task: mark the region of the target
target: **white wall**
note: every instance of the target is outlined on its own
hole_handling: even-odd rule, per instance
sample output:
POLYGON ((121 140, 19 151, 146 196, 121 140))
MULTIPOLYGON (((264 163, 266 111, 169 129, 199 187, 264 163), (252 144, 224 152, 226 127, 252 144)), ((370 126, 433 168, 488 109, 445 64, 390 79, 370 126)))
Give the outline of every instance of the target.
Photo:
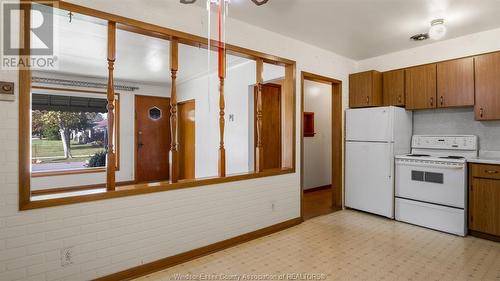
POLYGON ((497 29, 481 32, 452 39, 448 40, 438 41, 432 44, 392 53, 364 60, 358 62, 358 71, 372 70, 384 71, 445 60, 484 53, 500 50, 500 28, 497 29))
MULTIPOLYGON (((135 82, 117 81, 114 83, 118 85, 133 86, 140 88, 134 92, 116 90, 120 95, 120 147, 119 151, 120 155, 120 169, 116 174, 116 181, 130 181, 134 180, 135 166, 134 167, 135 139, 135 120, 134 116, 135 108, 135 95, 142 95, 166 97, 170 97, 170 87, 167 85, 149 85, 135 82)), ((43 177, 32 178, 32 190, 39 190, 64 187, 99 184, 106 183, 106 173, 98 173, 43 177)), ((44 72, 34 72, 32 76, 47 78, 53 78, 82 81, 103 83, 107 83, 107 80, 85 77, 44 72)), ((105 91, 105 89, 84 88, 72 87, 76 89, 83 90, 105 91)), ((39 93, 52 93, 55 91, 45 90, 35 90, 39 93)), ((35 86, 45 86, 50 87, 55 85, 47 85, 36 83, 35 86)))
POLYGON ((314 112, 315 132, 315 137, 304 137, 304 189, 308 189, 332 184, 332 159, 331 155, 332 147, 332 86, 322 83, 306 80, 304 84, 304 112, 314 112))
MULTIPOLYGON (((300 168, 293 174, 187 189, 28 211, 18 212, 18 99, 14 102, 0 102, 0 198, 0 280, 86 280, 106 275, 262 228, 300 216, 300 168), (60 264, 60 250, 64 247, 75 247, 74 264, 63 268, 60 264), (276 207, 274 212, 271 207, 272 201, 276 207)), ((356 67, 353 61, 314 46, 231 19, 228 23, 228 39, 230 43, 297 61, 297 71, 303 70, 343 80, 343 94, 348 92, 347 76, 356 67)), ((206 29, 204 25, 205 9, 185 5, 181 6, 177 1, 154 1, 122 0, 118 6, 114 0, 81 0, 72 2, 108 12, 204 36, 206 29)), ((1 70, 1 80, 18 82, 18 72, 1 70)), ((296 161, 300 164, 300 140, 297 135, 296 161)), ((296 108, 298 119, 300 110, 298 97, 296 108)), ((300 125, 297 121, 296 133, 300 133, 300 125)), ((300 90, 300 82, 298 78, 296 87, 300 90)), ((347 104, 347 93, 343 104, 347 104)), ((300 71, 295 75, 300 78, 300 71)))
MULTIPOLYGON (((225 137, 226 159, 226 171, 228 175, 253 171, 253 129, 253 94, 248 88, 256 83, 256 62, 251 60, 245 60, 227 68, 225 83, 225 137), (230 121, 230 115, 234 115, 234 121, 230 121)), ((178 84, 178 101, 195 99, 196 104, 195 147, 195 173, 197 178, 217 176, 219 139, 219 96, 218 91, 219 79, 216 73, 212 73, 208 76, 204 76, 178 84), (210 85, 210 94, 207 90, 207 85, 210 85)), ((284 77, 284 67, 269 64, 265 64, 263 76, 265 81, 284 77)))

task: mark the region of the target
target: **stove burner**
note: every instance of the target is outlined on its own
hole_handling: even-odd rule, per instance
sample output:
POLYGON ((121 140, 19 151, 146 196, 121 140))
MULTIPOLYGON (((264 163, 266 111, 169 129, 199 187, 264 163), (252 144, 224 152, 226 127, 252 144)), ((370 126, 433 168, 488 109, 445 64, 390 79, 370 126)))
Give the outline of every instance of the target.
POLYGON ((415 157, 430 157, 430 155, 424 154, 410 154, 406 156, 415 157))
POLYGON ((445 157, 440 157, 438 158, 445 159, 464 159, 464 157, 460 156, 443 156, 445 157))

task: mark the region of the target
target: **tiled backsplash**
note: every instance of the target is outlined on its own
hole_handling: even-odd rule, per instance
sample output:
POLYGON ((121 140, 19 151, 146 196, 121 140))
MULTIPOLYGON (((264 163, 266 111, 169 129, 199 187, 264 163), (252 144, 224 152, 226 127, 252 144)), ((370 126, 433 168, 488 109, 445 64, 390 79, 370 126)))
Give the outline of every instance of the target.
POLYGON ((474 108, 457 108, 455 109, 441 109, 414 111, 414 134, 464 134, 477 135, 479 139, 480 149, 482 151, 500 151, 500 121, 474 121, 474 108))

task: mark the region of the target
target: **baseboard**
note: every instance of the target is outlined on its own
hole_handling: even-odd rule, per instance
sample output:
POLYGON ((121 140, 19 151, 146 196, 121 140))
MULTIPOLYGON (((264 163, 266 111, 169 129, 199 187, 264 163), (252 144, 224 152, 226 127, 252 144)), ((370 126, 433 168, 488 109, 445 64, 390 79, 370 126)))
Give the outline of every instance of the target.
POLYGON ((317 191, 328 189, 332 188, 332 185, 330 184, 328 185, 326 185, 312 188, 308 189, 305 189, 304 192, 305 193, 317 191))
POLYGON ((132 268, 106 276, 94 280, 98 281, 130 280, 136 278, 152 273, 180 264, 206 255, 232 247, 236 245, 268 235, 291 227, 299 224, 303 222, 301 217, 290 220, 264 228, 232 238, 209 245, 173 256, 132 268))
POLYGON ((480 232, 471 230, 469 230, 469 235, 479 238, 489 240, 496 242, 500 242, 500 236, 493 235, 480 232))

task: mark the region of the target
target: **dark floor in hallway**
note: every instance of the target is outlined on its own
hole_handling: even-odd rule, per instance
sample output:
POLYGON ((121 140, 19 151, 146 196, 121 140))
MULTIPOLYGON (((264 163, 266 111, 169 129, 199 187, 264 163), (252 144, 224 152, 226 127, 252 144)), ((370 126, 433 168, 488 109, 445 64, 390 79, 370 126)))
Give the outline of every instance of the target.
POLYGON ((306 220, 315 217, 331 213, 337 210, 337 209, 332 208, 332 187, 328 188, 321 188, 323 189, 309 191, 305 190, 303 198, 303 219, 306 220))

